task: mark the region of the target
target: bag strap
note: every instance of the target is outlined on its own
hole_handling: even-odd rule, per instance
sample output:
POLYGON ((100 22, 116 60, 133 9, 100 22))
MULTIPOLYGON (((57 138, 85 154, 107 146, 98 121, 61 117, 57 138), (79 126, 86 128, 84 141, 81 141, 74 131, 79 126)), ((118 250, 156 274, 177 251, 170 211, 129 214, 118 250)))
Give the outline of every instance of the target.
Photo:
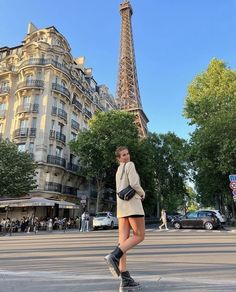
POLYGON ((123 176, 125 173, 125 168, 126 162, 123 167, 122 172, 120 179, 121 181, 123 177, 123 176))

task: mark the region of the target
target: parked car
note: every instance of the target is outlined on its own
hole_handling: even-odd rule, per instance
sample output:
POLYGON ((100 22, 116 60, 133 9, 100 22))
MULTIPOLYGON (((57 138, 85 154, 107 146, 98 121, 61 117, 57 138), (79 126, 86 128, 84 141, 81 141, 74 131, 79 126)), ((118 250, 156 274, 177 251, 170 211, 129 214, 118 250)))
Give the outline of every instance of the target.
POLYGON ((113 229, 113 228, 118 226, 118 221, 117 217, 115 217, 112 213, 107 211, 108 212, 98 212, 93 219, 93 229, 95 230, 99 228, 104 228, 102 229, 109 228, 113 229))
POLYGON ((224 214, 221 214, 223 213, 219 210, 209 210, 203 209, 205 210, 198 210, 201 211, 210 211, 214 213, 220 221, 222 223, 220 224, 225 224, 226 222, 226 218, 224 214))
POLYGON ((214 212, 206 210, 207 211, 203 211, 189 212, 185 215, 179 218, 175 219, 172 223, 175 229, 186 228, 204 228, 208 230, 216 229, 216 228, 220 227, 220 222, 218 218, 216 216, 214 212))
POLYGON ((172 222, 176 219, 181 218, 179 217, 183 216, 178 213, 174 213, 172 214, 167 214, 167 222, 172 222))

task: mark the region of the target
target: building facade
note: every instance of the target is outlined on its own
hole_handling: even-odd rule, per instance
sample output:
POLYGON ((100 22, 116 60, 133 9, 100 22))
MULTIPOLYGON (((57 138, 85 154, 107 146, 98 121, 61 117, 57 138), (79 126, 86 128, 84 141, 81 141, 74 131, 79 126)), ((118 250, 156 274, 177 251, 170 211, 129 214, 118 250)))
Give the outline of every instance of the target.
POLYGON ((97 111, 105 111, 116 108, 114 99, 105 85, 98 86, 92 75, 92 69, 84 66, 84 56, 74 59, 71 54, 71 49, 65 37, 54 27, 38 29, 30 22, 27 34, 21 45, 12 48, 6 47, 0 48, 0 139, 9 139, 15 143, 20 151, 28 151, 38 164, 37 175, 37 189, 32 192, 35 196, 42 196, 46 198, 62 198, 72 201, 82 194, 86 187, 80 177, 76 174, 79 167, 78 158, 69 149, 68 142, 76 138, 78 133, 88 128, 88 122, 97 111))

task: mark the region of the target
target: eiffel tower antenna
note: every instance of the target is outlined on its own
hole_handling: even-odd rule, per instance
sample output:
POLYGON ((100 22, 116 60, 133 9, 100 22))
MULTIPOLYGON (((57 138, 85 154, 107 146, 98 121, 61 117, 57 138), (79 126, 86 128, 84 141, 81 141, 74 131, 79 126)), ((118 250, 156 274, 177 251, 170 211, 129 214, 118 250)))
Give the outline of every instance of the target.
POLYGON ((127 111, 133 113, 135 116, 135 124, 137 125, 140 137, 147 137, 147 125, 148 121, 149 121, 142 108, 141 99, 139 90, 137 74, 135 58, 134 45, 133 39, 131 17, 133 13, 133 10, 129 0, 124 0, 122 4, 120 4, 121 24, 121 38, 120 47, 119 68, 117 86, 116 99, 119 109, 127 111))

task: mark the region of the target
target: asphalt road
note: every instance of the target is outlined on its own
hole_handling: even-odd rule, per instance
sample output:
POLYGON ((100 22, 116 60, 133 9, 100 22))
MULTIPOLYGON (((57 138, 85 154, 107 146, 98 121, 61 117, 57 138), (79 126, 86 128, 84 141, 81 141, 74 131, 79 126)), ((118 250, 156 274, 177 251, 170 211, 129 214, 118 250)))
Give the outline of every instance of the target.
MULTIPOLYGON (((0 237, 0 292, 61 292, 118 291, 119 280, 112 277, 106 266, 103 258, 117 244, 117 230, 109 230, 84 233, 75 232, 43 234, 26 234, 0 237)), ((143 291, 188 291, 236 291, 236 232, 195 230, 177 230, 161 231, 149 228, 146 233, 146 238, 144 242, 128 253, 128 268, 134 278, 143 284, 143 291)))

